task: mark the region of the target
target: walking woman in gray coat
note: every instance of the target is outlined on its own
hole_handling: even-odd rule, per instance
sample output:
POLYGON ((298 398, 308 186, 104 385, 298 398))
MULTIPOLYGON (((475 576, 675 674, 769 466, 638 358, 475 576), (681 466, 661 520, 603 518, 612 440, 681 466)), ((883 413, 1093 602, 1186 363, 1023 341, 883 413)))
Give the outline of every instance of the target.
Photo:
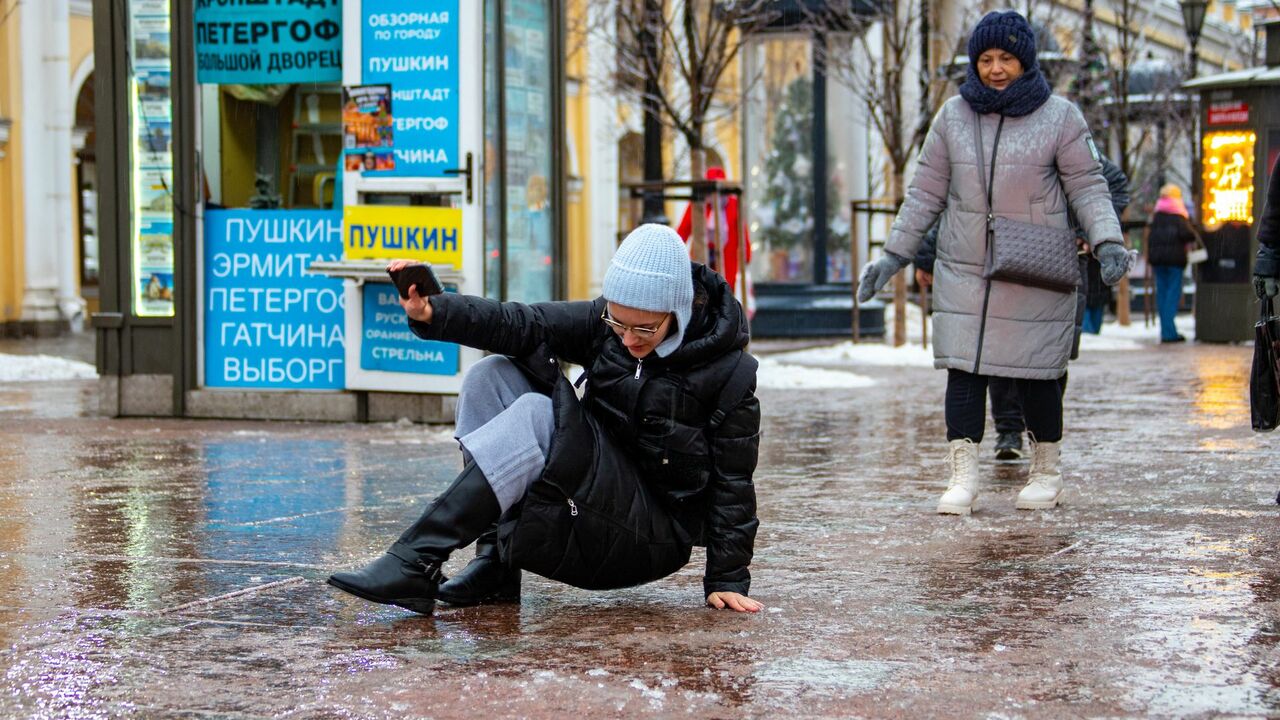
POLYGON ((970 61, 967 80, 938 113, 922 147, 917 168, 882 255, 867 266, 860 280, 859 299, 868 300, 913 258, 926 230, 941 216, 934 277, 935 367, 948 369, 945 409, 949 445, 950 485, 938 504, 938 513, 969 515, 978 493, 977 447, 983 437, 987 383, 991 376, 1018 379, 1033 447, 1029 481, 1017 497, 1016 508, 1047 509, 1058 505, 1064 483, 1058 468, 1062 423, 1062 398, 1059 379, 1065 372, 1075 330, 1076 290, 1053 290, 983 277, 987 257, 988 177, 992 216, 1065 229, 1071 207, 1101 265, 1104 283, 1118 283, 1131 262, 1086 122, 1075 104, 1053 95, 1037 64, 1033 30, 1017 11, 991 12, 978 22, 967 45, 970 61))

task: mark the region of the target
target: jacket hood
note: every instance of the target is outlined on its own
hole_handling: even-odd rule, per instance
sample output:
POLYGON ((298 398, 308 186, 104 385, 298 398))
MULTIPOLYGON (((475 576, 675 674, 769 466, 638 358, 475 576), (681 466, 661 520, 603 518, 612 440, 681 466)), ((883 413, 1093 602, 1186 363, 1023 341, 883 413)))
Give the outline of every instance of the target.
POLYGON ((680 346, 670 355, 664 359, 672 364, 693 365, 719 356, 731 350, 745 348, 750 340, 750 328, 745 312, 722 276, 699 263, 691 263, 694 287, 694 297, 692 313, 680 346))

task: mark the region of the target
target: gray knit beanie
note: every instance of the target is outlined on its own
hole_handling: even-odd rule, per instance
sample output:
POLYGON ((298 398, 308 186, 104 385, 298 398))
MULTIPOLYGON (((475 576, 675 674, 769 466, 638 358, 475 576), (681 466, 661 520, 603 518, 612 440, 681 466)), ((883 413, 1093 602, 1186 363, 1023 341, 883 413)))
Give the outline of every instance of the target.
POLYGON ((603 280, 602 294, 607 301, 631 308, 655 312, 669 312, 675 315, 676 328, 654 350, 661 357, 669 356, 679 346, 690 319, 694 294, 691 265, 687 247, 676 232, 667 226, 658 224, 643 224, 632 231, 617 249, 603 280))

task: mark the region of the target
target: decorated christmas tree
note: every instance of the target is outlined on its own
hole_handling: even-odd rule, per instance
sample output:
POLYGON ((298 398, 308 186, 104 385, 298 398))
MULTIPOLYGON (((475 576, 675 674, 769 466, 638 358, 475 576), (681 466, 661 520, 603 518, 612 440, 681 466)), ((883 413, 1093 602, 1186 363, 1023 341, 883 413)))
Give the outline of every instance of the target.
MULTIPOLYGON (((760 223, 759 237, 775 250, 811 246, 814 227, 814 199, 812 129, 813 114, 812 81, 806 77, 800 77, 787 86, 785 102, 777 109, 773 120, 771 149, 765 163, 764 197, 756 215, 760 223)), ((829 249, 848 248, 848 224, 839 218, 839 189, 836 183, 829 181, 826 185, 827 200, 828 245, 829 249)), ((828 168, 835 166, 829 159, 828 168)))

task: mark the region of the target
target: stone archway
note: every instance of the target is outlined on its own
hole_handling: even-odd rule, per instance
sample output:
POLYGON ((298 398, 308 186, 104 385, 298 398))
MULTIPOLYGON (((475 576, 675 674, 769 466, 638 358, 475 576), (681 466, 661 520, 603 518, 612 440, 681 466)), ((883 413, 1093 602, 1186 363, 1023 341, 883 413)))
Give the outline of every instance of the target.
POLYGON ((95 139, 96 122, 94 108, 95 101, 94 74, 91 56, 75 74, 72 87, 74 102, 72 135, 73 169, 72 178, 74 188, 72 205, 75 211, 76 255, 77 271, 82 297, 89 313, 98 312, 99 306, 98 185, 96 168, 95 139))

